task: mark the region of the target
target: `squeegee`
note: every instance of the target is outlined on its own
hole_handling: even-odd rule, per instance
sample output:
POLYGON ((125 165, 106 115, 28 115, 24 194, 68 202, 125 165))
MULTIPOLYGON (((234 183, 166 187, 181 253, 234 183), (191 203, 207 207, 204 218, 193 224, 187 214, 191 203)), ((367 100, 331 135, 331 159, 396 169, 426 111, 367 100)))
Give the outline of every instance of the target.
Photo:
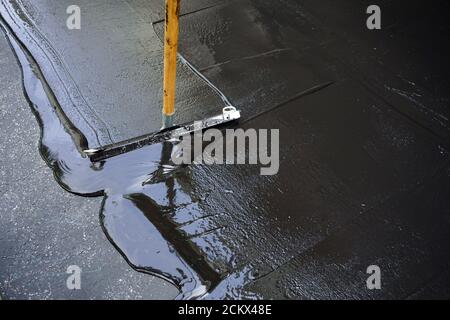
POLYGON ((97 162, 135 150, 151 144, 163 142, 199 131, 218 126, 240 119, 240 113, 234 106, 226 106, 219 115, 190 123, 178 125, 174 125, 175 103, 176 81, 177 56, 178 52, 179 24, 180 0, 166 0, 165 6, 166 10, 165 21, 164 50, 164 70, 163 93, 162 127, 159 132, 148 134, 121 142, 109 145, 96 149, 88 149, 83 152, 89 157, 92 162, 97 162))

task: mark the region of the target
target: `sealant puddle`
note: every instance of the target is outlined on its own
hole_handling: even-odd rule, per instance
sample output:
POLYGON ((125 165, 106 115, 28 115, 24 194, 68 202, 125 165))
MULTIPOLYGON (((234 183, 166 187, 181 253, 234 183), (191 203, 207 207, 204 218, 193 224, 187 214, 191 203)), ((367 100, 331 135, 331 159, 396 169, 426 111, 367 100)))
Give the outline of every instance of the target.
MULTIPOLYGON (((42 75, 39 68, 29 52, 15 37, 7 26, 0 20, 21 65, 23 73, 24 88, 41 128, 40 151, 44 159, 53 170, 55 178, 67 191, 84 196, 105 196, 100 214, 100 220, 106 235, 133 268, 141 272, 149 273, 164 278, 178 287, 180 291, 178 299, 190 299, 204 297, 217 288, 217 295, 238 297, 255 298, 241 289, 250 278, 247 269, 227 276, 227 267, 213 266, 206 254, 199 249, 180 228, 207 215, 199 208, 202 200, 189 190, 189 168, 176 166, 170 161, 172 149, 177 142, 173 141, 156 144, 94 164, 79 151, 87 147, 87 141, 64 114, 42 75)), ((207 227, 199 224, 194 234, 208 233, 207 227)), ((216 242, 217 246, 224 245, 216 242)))

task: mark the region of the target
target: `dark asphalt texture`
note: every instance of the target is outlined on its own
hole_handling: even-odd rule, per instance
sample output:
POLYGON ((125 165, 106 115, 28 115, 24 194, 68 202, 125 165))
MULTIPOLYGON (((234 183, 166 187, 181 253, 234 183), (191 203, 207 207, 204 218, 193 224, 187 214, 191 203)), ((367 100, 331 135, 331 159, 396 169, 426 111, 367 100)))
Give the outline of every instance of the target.
MULTIPOLYGON (((162 123, 160 106, 162 102, 162 63, 163 47, 153 30, 151 22, 143 18, 140 12, 125 1, 81 1, 83 25, 87 32, 68 30, 66 26, 67 15, 65 9, 73 3, 69 1, 56 1, 38 0, 36 1, 22 1, 23 13, 17 13, 20 19, 16 31, 21 39, 31 37, 36 41, 27 41, 27 45, 45 74, 49 82, 53 84, 53 90, 64 111, 77 125, 87 138, 91 148, 157 131, 161 128, 162 123), (35 27, 27 28, 28 21, 35 27), (107 19, 99 18, 99 14, 107 19)), ((178 69, 178 79, 177 102, 180 109, 175 118, 177 122, 193 121, 207 114, 211 116, 220 111, 223 104, 220 98, 202 81, 192 74, 186 66, 179 64, 178 69)), ((14 8, 14 1, 7 7, 14 8)), ((8 15, 4 14, 6 21, 8 15)))
MULTIPOLYGON (((180 256, 184 257, 180 238, 199 253, 223 280, 211 293, 210 298, 258 296, 268 298, 312 299, 449 298, 450 228, 449 108, 449 48, 448 3, 440 0, 429 6, 426 1, 399 2, 381 0, 383 28, 379 31, 368 31, 365 24, 368 1, 257 0, 227 1, 199 0, 182 7, 180 53, 242 110, 241 128, 280 128, 280 172, 277 176, 261 177, 256 166, 193 166, 161 183, 147 186, 140 194, 123 194, 130 203, 117 200, 122 207, 106 218, 110 237, 136 266, 158 269, 162 274, 171 272, 172 266, 148 256, 145 243, 136 239, 150 239, 150 228, 158 228, 169 244, 173 240, 180 256), (374 264, 381 267, 383 290, 371 291, 366 288, 366 267, 374 264), (179 235, 170 238, 151 215, 170 209, 166 223, 174 226, 179 235), (136 206, 131 216, 130 202, 136 206), (144 214, 147 219, 131 219, 144 214)), ((5 19, 33 55, 66 114, 92 146, 115 142, 158 129, 160 123, 163 1, 131 0, 111 3, 106 1, 79 1, 84 14, 82 30, 73 32, 65 29, 65 10, 70 1, 2 0, 2 14, 11 13, 5 19)), ((177 106, 180 121, 204 118, 219 111, 222 105, 221 98, 180 61, 177 106)), ((202 268, 194 265, 192 269, 202 275, 202 268)), ((170 260, 174 258, 168 254, 161 258, 170 260)), ((92 207, 92 217, 99 208, 92 207)))
POLYGON ((0 150, 2 154, 0 161, 0 295, 4 300, 16 299, 172 299, 176 294, 176 289, 165 281, 133 270, 109 243, 100 227, 98 215, 101 203, 101 198, 87 199, 67 193, 58 186, 52 176, 52 172, 41 158, 38 150, 39 126, 24 95, 21 72, 14 54, 2 31, 0 39, 0 125, 2 132, 0 139, 0 150), (81 279, 81 290, 67 290, 66 281, 69 276, 66 271, 70 265, 77 265, 82 268, 81 279))

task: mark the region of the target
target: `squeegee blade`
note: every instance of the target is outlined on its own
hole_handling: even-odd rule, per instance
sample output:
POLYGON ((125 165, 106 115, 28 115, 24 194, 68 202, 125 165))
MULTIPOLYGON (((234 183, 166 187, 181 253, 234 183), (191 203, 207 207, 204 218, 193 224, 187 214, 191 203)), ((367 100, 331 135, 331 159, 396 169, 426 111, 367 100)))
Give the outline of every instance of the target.
POLYGON ((196 132, 223 125, 240 119, 240 111, 231 106, 227 106, 223 110, 222 114, 195 122, 187 124, 170 127, 158 132, 123 141, 115 144, 108 145, 98 149, 87 149, 82 152, 93 162, 98 162, 144 147, 144 146, 171 140, 177 138, 196 132))

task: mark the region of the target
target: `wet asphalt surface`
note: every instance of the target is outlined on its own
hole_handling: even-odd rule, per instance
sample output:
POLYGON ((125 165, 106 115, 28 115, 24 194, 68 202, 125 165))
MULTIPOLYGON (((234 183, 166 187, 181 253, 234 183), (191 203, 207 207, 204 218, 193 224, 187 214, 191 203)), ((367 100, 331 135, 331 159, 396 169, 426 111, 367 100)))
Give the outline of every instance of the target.
MULTIPOLYGON (((406 9, 400 2, 379 1, 383 14, 382 31, 367 31, 365 10, 370 3, 363 1, 245 1, 205 1, 191 1, 182 9, 180 53, 242 110, 241 128, 280 128, 280 171, 278 175, 261 177, 256 166, 193 166, 153 180, 138 189, 131 188, 130 180, 139 174, 133 170, 142 162, 138 152, 107 163, 99 175, 78 168, 84 166, 60 154, 70 170, 56 173, 59 182, 72 191, 84 194, 105 190, 106 200, 102 208, 102 222, 109 238, 135 268, 152 271, 176 283, 218 282, 210 288, 210 298, 260 297, 302 299, 449 298, 450 220, 449 122, 448 40, 450 33, 446 15, 448 4, 442 0, 432 6, 423 1, 412 1, 406 9), (374 263, 382 269, 383 290, 371 291, 366 288, 366 268, 374 263)), ((99 146, 158 130, 160 122, 163 14, 162 1, 131 0, 113 4, 106 1, 81 1, 80 6, 84 13, 82 30, 76 32, 65 29, 67 1, 3 1, 1 14, 33 56, 67 117, 84 135, 89 146, 99 146)), ((219 112, 224 101, 180 61, 177 95, 178 121, 196 120, 219 112)), ((83 207, 91 222, 96 220, 100 205, 94 200, 75 198, 83 207)), ((153 296, 169 297, 171 290, 146 288, 153 296)), ((62 220, 56 223, 61 233, 69 227, 62 220)), ((42 230, 36 226, 36 232, 20 233, 26 239, 42 230)), ((51 132, 44 142, 51 151, 51 132)), ((41 212, 31 205, 27 209, 34 215, 41 212)), ((32 190, 26 193, 33 199, 38 191, 32 190)), ((93 248, 92 257, 103 261, 93 248)), ((38 160, 22 165, 32 168, 38 160)), ((7 217, 6 222, 15 219, 11 211, 7 217)), ((9 275, 21 274, 12 267, 9 275)), ((93 237, 102 237, 99 227, 93 237)), ((47 205, 58 205, 51 201, 42 201, 47 205)), ((20 225, 24 228, 30 223, 24 220, 20 225)), ((138 170, 157 170, 149 166, 138 170)))
POLYGON ((2 134, 0 140, 2 156, 0 164, 0 197, 2 205, 0 209, 0 294, 3 299, 172 299, 176 294, 176 289, 166 282, 150 275, 142 274, 132 270, 111 245, 102 232, 97 214, 93 214, 100 209, 101 198, 87 199, 72 195, 64 191, 55 183, 50 170, 40 156, 38 151, 39 127, 24 95, 21 70, 17 64, 17 60, 3 33, 0 37, 0 105, 2 134), (68 276, 66 269, 73 264, 82 267, 82 290, 68 290, 66 284, 68 276))

